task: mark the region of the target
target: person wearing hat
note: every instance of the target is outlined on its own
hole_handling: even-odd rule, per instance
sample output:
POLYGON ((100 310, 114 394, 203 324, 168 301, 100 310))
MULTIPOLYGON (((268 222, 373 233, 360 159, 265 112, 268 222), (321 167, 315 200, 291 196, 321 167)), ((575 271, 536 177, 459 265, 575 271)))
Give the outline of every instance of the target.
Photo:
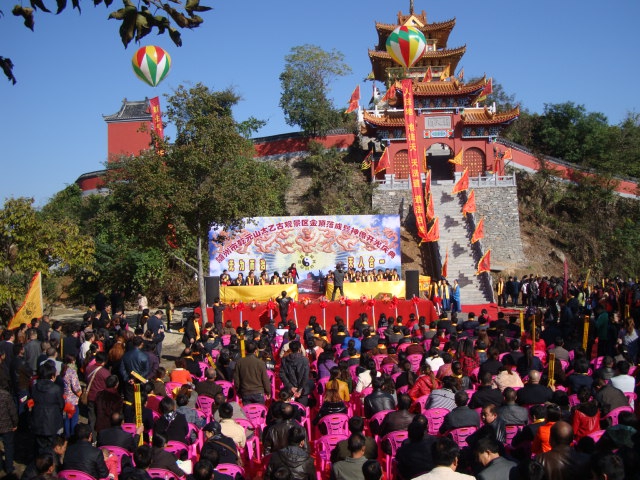
POLYGON ((206 457, 208 450, 215 450, 218 454, 220 463, 238 464, 239 457, 236 445, 234 440, 222 434, 221 424, 216 421, 212 421, 203 426, 204 442, 201 451, 201 456, 206 457))

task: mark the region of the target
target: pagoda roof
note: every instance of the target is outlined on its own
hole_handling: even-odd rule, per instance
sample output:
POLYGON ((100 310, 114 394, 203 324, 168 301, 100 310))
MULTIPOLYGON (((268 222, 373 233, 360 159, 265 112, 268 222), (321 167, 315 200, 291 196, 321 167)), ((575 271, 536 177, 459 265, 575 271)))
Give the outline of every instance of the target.
POLYGON ((450 33, 454 27, 456 22, 455 18, 443 22, 433 23, 427 23, 426 16, 423 11, 422 15, 411 15, 403 16, 399 15, 398 24, 389 24, 376 22, 376 28, 379 40, 377 49, 382 50, 386 49, 386 40, 396 27, 410 22, 412 16, 418 21, 411 22, 411 26, 413 26, 422 32, 426 39, 436 39, 437 48, 446 48, 450 33))
POLYGON ((481 91, 484 87, 486 83, 486 78, 484 77, 468 84, 464 84, 457 79, 453 79, 452 81, 442 81, 420 82, 414 83, 413 88, 414 95, 423 97, 438 96, 460 96, 469 95, 481 91))
MULTIPOLYGON (((519 106, 507 112, 494 113, 486 107, 482 108, 466 108, 461 115, 463 125, 477 125, 504 124, 509 123, 517 118, 520 113, 519 106)), ((363 118, 364 122, 379 128, 404 128, 405 123, 404 112, 401 108, 393 110, 386 110, 378 113, 365 111, 363 113, 363 118)))
MULTIPOLYGON (((458 64, 466 51, 466 45, 452 49, 445 49, 425 52, 423 56, 411 68, 422 67, 426 68, 430 66, 450 66, 451 72, 455 72, 458 64)), ((386 82, 386 70, 389 68, 398 68, 399 66, 391 57, 388 52, 379 50, 369 50, 369 57, 372 64, 373 73, 375 79, 382 82, 386 82)))
POLYGON ((520 114, 519 105, 507 112, 494 113, 486 106, 483 108, 466 108, 461 115, 462 123, 465 125, 478 125, 499 124, 508 123, 516 119, 520 114))
POLYGON ((102 115, 106 123, 114 122, 123 122, 146 121, 151 121, 151 116, 148 97, 141 101, 128 101, 125 97, 122 103, 122 107, 117 113, 109 115, 102 115))

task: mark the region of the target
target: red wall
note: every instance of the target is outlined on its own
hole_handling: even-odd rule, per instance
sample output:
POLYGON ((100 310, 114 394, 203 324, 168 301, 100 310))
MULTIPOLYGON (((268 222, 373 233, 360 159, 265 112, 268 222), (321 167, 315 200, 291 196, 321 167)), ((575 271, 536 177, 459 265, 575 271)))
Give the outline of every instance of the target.
POLYGON ((150 130, 151 128, 150 122, 121 122, 117 123, 108 123, 108 162, 112 161, 121 155, 136 155, 143 151, 150 148, 151 138, 150 130))

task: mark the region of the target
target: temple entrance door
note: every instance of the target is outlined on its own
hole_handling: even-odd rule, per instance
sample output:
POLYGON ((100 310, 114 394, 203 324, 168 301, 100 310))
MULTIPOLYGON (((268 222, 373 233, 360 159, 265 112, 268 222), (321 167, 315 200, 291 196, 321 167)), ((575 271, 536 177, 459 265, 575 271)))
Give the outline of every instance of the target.
POLYGON ((440 180, 453 180, 454 178, 453 172, 454 172, 453 164, 448 161, 452 157, 452 153, 450 149, 447 145, 439 143, 433 143, 427 151, 426 167, 431 169, 431 174, 432 182, 440 180))
POLYGON ((484 152, 478 148, 474 148, 465 149, 463 159, 463 163, 462 167, 468 169, 468 173, 469 177, 477 177, 484 174, 486 168, 486 164, 484 152))
POLYGON ((408 152, 405 148, 405 150, 400 150, 394 155, 393 162, 394 173, 396 179, 408 179, 410 170, 409 165, 408 152))

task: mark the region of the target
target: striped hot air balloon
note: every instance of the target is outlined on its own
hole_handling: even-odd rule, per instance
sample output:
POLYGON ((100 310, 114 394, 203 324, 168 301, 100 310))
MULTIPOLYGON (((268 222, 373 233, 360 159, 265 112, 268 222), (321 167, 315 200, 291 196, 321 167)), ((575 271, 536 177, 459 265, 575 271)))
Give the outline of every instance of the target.
POLYGON ((406 68, 410 68, 421 58, 425 51, 426 47, 426 40, 423 34, 418 29, 408 26, 399 26, 388 37, 386 43, 386 50, 394 61, 406 68))
POLYGON ((132 63, 133 69, 138 78, 153 87, 157 86, 169 73, 171 66, 171 59, 168 53, 163 49, 157 46, 148 46, 140 48, 136 51, 132 59, 132 63))

